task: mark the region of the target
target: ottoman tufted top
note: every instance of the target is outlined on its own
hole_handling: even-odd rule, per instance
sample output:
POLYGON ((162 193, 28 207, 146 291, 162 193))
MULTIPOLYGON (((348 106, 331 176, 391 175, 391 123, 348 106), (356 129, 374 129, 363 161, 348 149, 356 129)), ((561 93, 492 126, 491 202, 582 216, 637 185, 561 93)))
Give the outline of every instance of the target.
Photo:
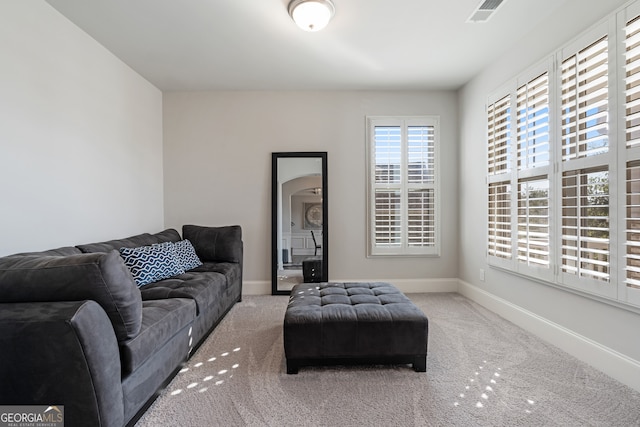
POLYGON ((390 312, 399 312, 405 309, 421 312, 407 297, 391 284, 383 282, 351 283, 334 283, 299 284, 292 291, 290 298, 287 314, 294 314, 295 312, 312 310, 316 307, 325 312, 336 311, 358 313, 364 314, 368 310, 379 312, 383 309, 390 312))
POLYGON ((292 291, 284 320, 285 340, 285 350, 288 357, 325 357, 369 355, 415 354, 426 353, 427 318, 421 310, 407 297, 391 284, 382 282, 350 283, 334 283, 304 283, 296 285, 292 291))

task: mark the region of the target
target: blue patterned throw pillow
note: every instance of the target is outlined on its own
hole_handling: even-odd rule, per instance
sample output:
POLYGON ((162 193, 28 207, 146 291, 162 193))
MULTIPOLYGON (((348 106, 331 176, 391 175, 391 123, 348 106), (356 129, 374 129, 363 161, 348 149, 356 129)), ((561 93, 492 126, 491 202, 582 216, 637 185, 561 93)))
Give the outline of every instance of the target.
POLYGON ((174 244, 177 258, 182 267, 186 271, 195 268, 203 264, 197 255, 194 248, 192 244, 189 240, 186 239, 175 243, 174 244))
POLYGON ((184 269, 181 266, 176 256, 175 248, 173 242, 166 242, 164 243, 134 248, 120 248, 120 254, 131 273, 138 286, 140 286, 177 275, 184 273, 184 269))

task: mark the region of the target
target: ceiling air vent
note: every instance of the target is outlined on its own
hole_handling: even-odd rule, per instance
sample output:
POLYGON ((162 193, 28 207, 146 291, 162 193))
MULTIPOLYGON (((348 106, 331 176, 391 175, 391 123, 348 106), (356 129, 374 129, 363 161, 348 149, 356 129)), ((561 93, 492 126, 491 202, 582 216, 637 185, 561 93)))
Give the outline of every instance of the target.
POLYGON ((476 9, 467 20, 466 22, 471 23, 480 23, 487 22, 497 9, 500 7, 504 0, 483 0, 476 9))

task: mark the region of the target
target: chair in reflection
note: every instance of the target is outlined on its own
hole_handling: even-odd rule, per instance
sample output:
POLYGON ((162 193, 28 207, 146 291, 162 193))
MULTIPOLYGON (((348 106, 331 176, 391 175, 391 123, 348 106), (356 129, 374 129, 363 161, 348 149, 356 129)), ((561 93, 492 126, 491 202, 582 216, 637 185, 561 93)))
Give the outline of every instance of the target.
POLYGON ((322 246, 316 240, 315 233, 311 229, 311 233, 314 244, 314 256, 306 259, 302 262, 303 272, 303 279, 305 283, 316 282, 323 282, 322 273, 322 264, 323 260, 322 253, 318 256, 317 252, 322 246))
POLYGON ((313 240, 314 246, 314 256, 317 256, 317 250, 321 248, 321 245, 317 243, 313 230, 311 230, 311 235, 313 240))

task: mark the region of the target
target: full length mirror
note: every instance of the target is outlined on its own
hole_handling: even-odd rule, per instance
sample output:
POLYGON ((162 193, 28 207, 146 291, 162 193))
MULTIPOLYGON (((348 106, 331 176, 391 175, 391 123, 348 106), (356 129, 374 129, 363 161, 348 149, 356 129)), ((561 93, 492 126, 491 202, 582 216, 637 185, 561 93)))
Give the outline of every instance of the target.
POLYGON ((272 154, 272 294, 288 294, 295 284, 306 282, 319 282, 328 280, 327 171, 327 152, 280 152, 272 154))

